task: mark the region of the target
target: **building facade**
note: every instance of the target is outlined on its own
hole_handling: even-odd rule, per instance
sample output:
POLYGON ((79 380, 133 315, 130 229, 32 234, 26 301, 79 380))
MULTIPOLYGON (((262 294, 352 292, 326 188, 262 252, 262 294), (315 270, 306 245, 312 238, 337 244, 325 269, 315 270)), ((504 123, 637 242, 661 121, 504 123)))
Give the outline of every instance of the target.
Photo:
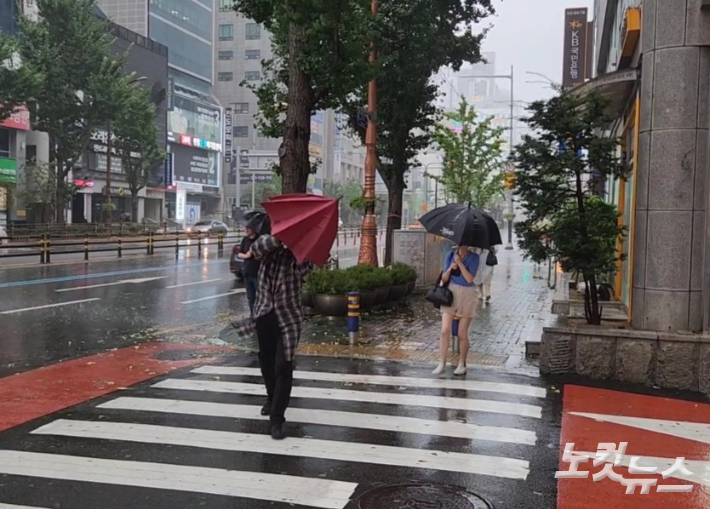
POLYGON ((710 145, 710 6, 701 0, 599 0, 595 4, 596 24, 595 59, 597 76, 582 87, 609 94, 617 121, 609 130, 622 139, 621 157, 629 166, 631 176, 627 181, 607 182, 608 197, 619 207, 623 224, 628 230, 628 236, 619 243, 619 250, 627 259, 619 265, 614 282, 616 295, 627 307, 633 328, 657 331, 707 331, 710 318, 710 241, 708 212, 710 145))

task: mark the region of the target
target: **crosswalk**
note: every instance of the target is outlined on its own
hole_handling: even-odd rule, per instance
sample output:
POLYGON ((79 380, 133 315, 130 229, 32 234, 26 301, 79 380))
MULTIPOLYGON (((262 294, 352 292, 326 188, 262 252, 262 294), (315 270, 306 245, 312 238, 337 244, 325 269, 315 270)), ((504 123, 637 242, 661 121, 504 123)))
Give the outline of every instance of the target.
POLYGON ((215 365, 199 367, 75 408, 0 437, 0 509, 48 509, 196 507, 251 509, 298 507, 332 509, 354 509, 358 495, 375 486, 415 481, 465 486, 498 502, 524 501, 531 493, 526 485, 543 448, 539 432, 546 420, 547 390, 524 379, 497 380, 485 373, 457 380, 432 378, 415 368, 384 373, 375 363, 310 363, 296 371, 292 402, 286 416, 289 435, 285 441, 272 441, 260 410, 265 392, 255 365, 215 365))

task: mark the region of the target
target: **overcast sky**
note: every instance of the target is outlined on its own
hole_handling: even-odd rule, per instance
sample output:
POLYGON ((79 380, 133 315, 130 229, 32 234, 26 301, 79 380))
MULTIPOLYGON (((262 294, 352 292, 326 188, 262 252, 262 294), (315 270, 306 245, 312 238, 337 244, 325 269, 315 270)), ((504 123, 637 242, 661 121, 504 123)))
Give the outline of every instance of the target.
POLYGON ((542 80, 542 78, 526 75, 526 71, 540 72, 559 84, 562 76, 563 26, 564 10, 568 8, 585 7, 589 8, 589 21, 593 14, 593 0, 495 0, 497 15, 489 20, 494 25, 484 42, 483 50, 496 52, 497 72, 501 74, 509 74, 509 67, 513 64, 516 83, 514 92, 517 100, 529 101, 550 95, 552 91, 543 84, 530 84, 525 82, 542 80))

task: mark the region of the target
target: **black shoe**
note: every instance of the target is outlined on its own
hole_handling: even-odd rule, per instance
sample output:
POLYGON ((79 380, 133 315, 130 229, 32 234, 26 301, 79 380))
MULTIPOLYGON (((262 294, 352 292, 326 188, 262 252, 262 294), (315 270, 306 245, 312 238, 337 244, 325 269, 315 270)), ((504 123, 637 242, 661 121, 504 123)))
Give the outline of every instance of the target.
POLYGON ((272 402, 269 400, 267 400, 260 412, 262 416, 269 416, 271 411, 272 402))
POLYGON ((283 428, 283 423, 272 423, 271 426, 271 435, 272 439, 277 440, 282 440, 286 437, 285 436, 283 428))

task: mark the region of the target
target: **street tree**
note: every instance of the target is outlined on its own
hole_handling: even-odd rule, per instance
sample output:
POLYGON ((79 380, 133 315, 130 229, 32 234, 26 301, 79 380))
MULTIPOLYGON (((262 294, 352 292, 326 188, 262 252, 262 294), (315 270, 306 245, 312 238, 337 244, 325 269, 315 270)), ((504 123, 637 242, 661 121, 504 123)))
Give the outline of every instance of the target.
POLYGON ((33 223, 40 223, 51 222, 56 215, 58 202, 68 203, 80 188, 75 183, 67 183, 63 188, 63 196, 59 197, 57 193, 56 182, 57 182, 56 167, 36 160, 30 160, 25 163, 22 174, 23 178, 22 185, 18 187, 18 196, 28 213, 28 222, 33 223))
POLYGON ((271 34, 274 58, 263 65, 263 81, 255 90, 259 102, 260 116, 257 124, 264 134, 273 137, 281 137, 283 141, 279 155, 279 172, 282 177, 282 193, 306 193, 308 177, 313 168, 309 158, 309 145, 311 130, 311 117, 316 111, 339 107, 349 94, 368 81, 371 67, 368 61, 372 17, 369 11, 369 0, 234 0, 234 7, 238 12, 262 25, 271 34))
POLYGON ((42 75, 22 63, 17 50, 18 42, 16 38, 0 31, 0 122, 14 114, 19 106, 23 106, 27 97, 31 97, 43 79, 42 75))
MULTIPOLYGON (((402 227, 403 199, 407 173, 415 164, 416 155, 430 146, 434 127, 437 121, 437 109, 435 104, 440 91, 432 76, 446 65, 458 71, 465 62, 474 63, 481 61, 481 44, 486 31, 478 25, 495 11, 490 0, 441 0, 434 2, 427 0, 385 0, 381 3, 374 33, 379 61, 376 70, 378 89, 377 125, 378 129, 377 149, 379 158, 378 171, 388 189, 388 203, 385 263, 390 263, 393 250, 393 232, 402 227)), ((351 95, 345 110, 349 118, 349 125, 364 143, 366 123, 362 122, 361 107, 367 103, 367 87, 362 86, 351 95)))
POLYGON ((17 51, 23 67, 27 66, 27 71, 43 78, 36 90, 29 90, 19 100, 28 104, 32 117, 33 128, 49 135, 49 162, 52 174, 56 179, 56 195, 55 220, 63 223, 66 203, 67 176, 79 159, 95 127, 101 120, 102 106, 92 99, 97 96, 96 86, 104 81, 96 78, 106 72, 113 72, 107 61, 111 42, 107 22, 96 17, 93 11, 93 0, 37 0, 39 16, 38 21, 20 20, 20 30, 17 39, 17 51))
POLYGON ((596 183, 599 178, 627 178, 628 169, 618 158, 619 139, 614 136, 599 135, 606 132, 613 119, 606 111, 610 100, 598 94, 578 95, 566 93, 547 100, 534 102, 528 108, 529 116, 525 121, 535 135, 525 135, 521 144, 515 148, 513 158, 516 168, 516 194, 525 212, 525 220, 516 224, 519 244, 528 257, 538 262, 554 256, 565 271, 582 275, 585 285, 585 316, 589 324, 601 324, 602 310, 598 298, 597 285, 601 278, 615 271, 619 258, 616 248, 618 240, 624 235, 624 228, 618 223, 619 213, 615 206, 605 202, 596 194, 596 183))
POLYGON ((441 175, 431 177, 441 183, 458 204, 467 203, 476 208, 487 209, 494 198, 503 192, 503 129, 492 125, 493 117, 480 118, 474 107, 462 99, 457 111, 444 114, 444 121, 435 127, 434 138, 436 145, 444 152, 443 169, 441 175))
POLYGON ((161 151, 158 142, 158 130, 156 124, 156 108, 152 101, 148 90, 128 82, 126 86, 128 95, 117 115, 114 124, 113 132, 115 136, 114 146, 121 163, 131 196, 131 213, 133 222, 138 223, 138 194, 148 183, 165 160, 165 153, 161 151))

